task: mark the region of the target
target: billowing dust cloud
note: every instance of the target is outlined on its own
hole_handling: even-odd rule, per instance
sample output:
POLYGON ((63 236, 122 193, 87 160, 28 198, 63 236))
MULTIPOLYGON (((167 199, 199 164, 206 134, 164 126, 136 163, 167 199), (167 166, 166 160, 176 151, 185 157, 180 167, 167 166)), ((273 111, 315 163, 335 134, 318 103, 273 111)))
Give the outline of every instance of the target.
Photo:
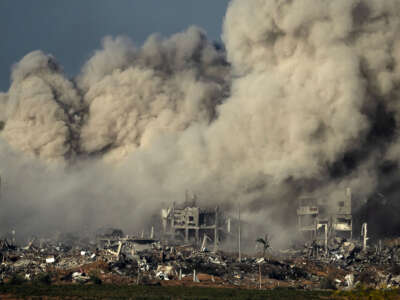
POLYGON ((68 79, 53 56, 37 51, 28 54, 12 68, 12 83, 8 93, 0 93, 1 149, 0 164, 4 186, 2 192, 1 227, 25 231, 58 229, 71 230, 108 224, 139 231, 162 206, 183 200, 186 189, 196 193, 201 205, 218 205, 233 213, 240 202, 245 219, 259 225, 262 231, 277 232, 275 240, 290 240, 298 196, 304 194, 324 195, 328 203, 336 201, 348 186, 355 195, 355 208, 360 207, 378 191, 392 190, 397 181, 396 173, 400 150, 398 131, 400 119, 399 93, 400 79, 400 0, 254 0, 248 1, 232 0, 226 13, 223 30, 224 48, 209 41, 201 29, 192 27, 167 39, 154 34, 139 48, 126 37, 105 37, 102 48, 94 53, 76 78, 68 79))

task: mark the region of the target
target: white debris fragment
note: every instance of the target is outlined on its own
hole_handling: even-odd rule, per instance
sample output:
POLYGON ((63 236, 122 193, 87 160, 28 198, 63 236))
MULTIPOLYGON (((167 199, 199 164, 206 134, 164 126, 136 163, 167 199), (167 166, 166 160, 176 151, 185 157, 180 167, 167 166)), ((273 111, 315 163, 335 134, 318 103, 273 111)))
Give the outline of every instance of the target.
POLYGON ((347 274, 345 277, 346 283, 349 288, 352 288, 354 284, 354 274, 347 274))
POLYGON ((55 262, 55 258, 53 257, 49 257, 47 258, 46 259, 46 263, 50 264, 55 262))

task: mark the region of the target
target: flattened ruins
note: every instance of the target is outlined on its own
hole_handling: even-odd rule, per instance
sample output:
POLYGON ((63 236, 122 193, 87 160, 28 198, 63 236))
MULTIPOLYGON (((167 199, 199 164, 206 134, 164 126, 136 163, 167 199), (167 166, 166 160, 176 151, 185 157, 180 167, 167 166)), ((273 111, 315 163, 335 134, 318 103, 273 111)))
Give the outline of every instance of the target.
POLYGON ((347 189, 335 207, 328 208, 313 197, 300 197, 297 210, 298 224, 297 230, 302 242, 289 249, 274 249, 267 235, 254 241, 255 247, 253 253, 242 253, 241 248, 241 217, 228 216, 217 207, 205 208, 197 206, 195 197, 191 200, 162 209, 159 218, 161 226, 157 231, 154 226, 138 235, 126 235, 121 229, 102 228, 91 234, 55 234, 50 237, 31 237, 24 245, 16 242, 18 233, 12 232, 0 241, 1 272, 0 279, 2 283, 12 282, 18 279, 27 282, 36 282, 45 279, 52 283, 71 283, 92 284, 98 282, 118 284, 180 286, 237 287, 253 289, 267 289, 277 287, 291 287, 299 289, 351 289, 362 284, 375 288, 400 288, 400 239, 392 239, 369 241, 366 222, 362 225, 361 236, 353 236, 351 205, 352 199, 351 190, 347 189))

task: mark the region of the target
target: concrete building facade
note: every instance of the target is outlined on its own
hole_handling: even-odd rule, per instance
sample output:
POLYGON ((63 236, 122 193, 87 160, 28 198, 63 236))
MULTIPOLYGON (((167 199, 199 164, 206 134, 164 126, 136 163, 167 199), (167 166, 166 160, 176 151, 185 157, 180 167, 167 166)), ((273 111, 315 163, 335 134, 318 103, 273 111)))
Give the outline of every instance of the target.
POLYGON ((328 203, 324 202, 322 198, 318 198, 309 196, 306 196, 299 198, 299 205, 297 210, 298 222, 298 229, 303 236, 309 239, 317 239, 320 237, 325 235, 325 230, 328 230, 328 236, 333 237, 338 236, 348 238, 352 238, 352 211, 351 207, 352 203, 352 196, 350 188, 347 188, 342 197, 336 199, 336 203, 328 205, 328 203))
POLYGON ((169 237, 175 239, 181 239, 187 242, 192 241, 199 242, 205 238, 214 242, 214 247, 217 247, 223 230, 223 217, 218 207, 211 209, 205 209, 197 207, 195 204, 190 204, 186 203, 179 207, 174 204, 170 207, 161 211, 163 233, 165 237, 169 237))

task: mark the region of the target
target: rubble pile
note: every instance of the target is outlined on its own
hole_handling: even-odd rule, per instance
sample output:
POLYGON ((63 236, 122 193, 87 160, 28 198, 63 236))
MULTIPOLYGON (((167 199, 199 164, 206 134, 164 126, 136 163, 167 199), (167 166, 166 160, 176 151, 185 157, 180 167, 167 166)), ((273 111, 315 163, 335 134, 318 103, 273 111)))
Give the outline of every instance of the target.
POLYGON ((380 243, 364 250, 358 242, 337 238, 330 241, 326 250, 322 244, 314 243, 299 249, 291 249, 274 253, 270 252, 266 255, 243 256, 240 262, 236 253, 202 251, 190 244, 183 245, 136 237, 124 237, 120 234, 103 237, 96 240, 69 239, 63 240, 40 239, 32 240, 25 246, 17 246, 5 239, 0 240, 0 282, 8 282, 17 276, 27 281, 43 280, 43 274, 48 274, 47 278, 50 282, 63 283, 109 283, 216 286, 255 288, 290 287, 305 289, 330 288, 350 289, 358 285, 364 285, 376 288, 400 288, 400 243, 380 243))
POLYGON ((356 241, 348 241, 345 239, 336 237, 330 241, 327 252, 321 244, 316 245, 315 249, 311 246, 306 247, 302 252, 303 257, 307 257, 307 264, 310 266, 317 264, 322 265, 329 265, 332 272, 338 275, 335 281, 338 287, 346 287, 350 288, 355 285, 362 284, 374 288, 388 288, 392 287, 399 288, 400 270, 400 244, 388 242, 383 243, 380 241, 373 247, 363 249, 360 242, 356 241))

